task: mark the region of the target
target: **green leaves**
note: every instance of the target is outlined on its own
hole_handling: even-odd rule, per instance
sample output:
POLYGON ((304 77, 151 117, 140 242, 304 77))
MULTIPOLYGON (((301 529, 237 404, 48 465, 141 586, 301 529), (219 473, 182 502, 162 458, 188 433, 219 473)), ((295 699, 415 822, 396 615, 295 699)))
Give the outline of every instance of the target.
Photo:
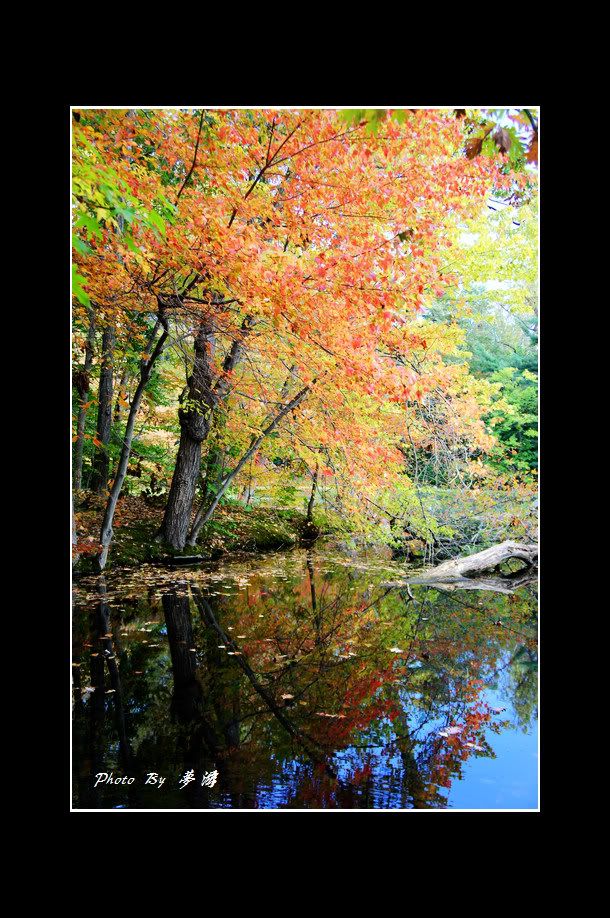
POLYGON ((341 110, 339 117, 349 126, 355 126, 366 120, 366 110, 360 110, 353 109, 349 110, 341 110))
POLYGON ((73 247, 79 254, 86 255, 91 254, 92 250, 88 244, 81 239, 77 235, 73 233, 72 236, 72 243, 73 247))
POLYGON ((81 227, 85 229, 90 237, 102 238, 102 228, 97 219, 96 219, 86 212, 81 212, 75 224, 75 228, 79 228, 81 227))
POLYGON ((345 110, 341 111, 340 116, 345 123, 350 126, 356 126, 362 123, 366 123, 365 134, 377 134, 381 123, 386 117, 388 113, 386 109, 362 110, 353 109, 351 110, 345 110))
POLYGON ((161 234, 165 235, 166 229, 166 225, 164 220, 152 209, 147 215, 146 222, 154 229, 158 230, 161 234))
POLYGON ((82 284, 86 282, 86 280, 83 276, 79 275, 75 263, 72 266, 72 291, 79 301, 81 303, 86 306, 90 306, 90 298, 83 288, 82 284))
POLYGON ((130 251, 135 253, 139 253, 141 251, 135 243, 131 234, 127 232, 125 232, 123 237, 126 244, 130 251))

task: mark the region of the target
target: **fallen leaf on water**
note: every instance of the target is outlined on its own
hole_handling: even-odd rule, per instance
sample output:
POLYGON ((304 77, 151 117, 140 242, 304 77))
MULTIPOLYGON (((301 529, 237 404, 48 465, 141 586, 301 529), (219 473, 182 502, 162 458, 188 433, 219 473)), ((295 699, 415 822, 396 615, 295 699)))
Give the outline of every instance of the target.
POLYGON ((457 727, 452 727, 446 728, 443 730, 439 731, 439 736, 447 737, 449 736, 456 735, 462 732, 463 727, 457 727))

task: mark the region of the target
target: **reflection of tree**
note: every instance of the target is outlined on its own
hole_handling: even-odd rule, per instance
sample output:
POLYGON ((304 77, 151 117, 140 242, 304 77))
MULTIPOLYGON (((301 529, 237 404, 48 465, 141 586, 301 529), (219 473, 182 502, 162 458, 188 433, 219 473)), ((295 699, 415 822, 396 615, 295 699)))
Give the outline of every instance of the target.
POLYGON ((320 636, 321 620, 318 608, 315 585, 314 566, 312 552, 308 550, 306 563, 310 587, 311 601, 311 605, 314 619, 316 635, 316 642, 320 643, 320 636))
POLYGON ((188 594, 173 590, 162 595, 162 601, 170 650, 174 689, 172 700, 172 712, 179 723, 189 723, 195 718, 202 705, 202 687, 197 678, 197 661, 193 646, 194 642, 188 594))
MULTIPOLYGON (((200 614, 193 619, 187 586, 161 580, 162 606, 167 636, 167 647, 157 644, 162 632, 154 593, 136 606, 136 613, 119 613, 115 624, 131 621, 129 635, 121 654, 121 681, 115 659, 107 663, 116 718, 105 720, 104 659, 91 658, 91 686, 102 685, 87 702, 89 722, 88 762, 105 771, 115 743, 121 755, 131 755, 131 772, 164 771, 164 763, 171 763, 174 784, 185 769, 220 771, 218 785, 212 792, 197 780, 184 790, 174 791, 173 804, 205 808, 218 799, 233 807, 253 807, 270 798, 292 807, 445 806, 449 787, 461 774, 469 755, 493 755, 485 736, 490 722, 481 693, 501 677, 521 723, 535 715, 535 602, 530 596, 484 595, 461 591, 447 594, 430 587, 417 587, 410 595, 383 585, 383 575, 331 564, 321 555, 312 552, 269 563, 269 570, 242 573, 241 589, 214 588, 191 578, 190 591, 200 614)), ((113 658, 108 604, 100 603, 92 620, 91 644, 99 640, 113 658)), ((80 786, 80 805, 100 806, 100 800, 85 804, 86 788, 80 786)), ((74 720, 84 723, 76 704, 74 720)))
MULTIPOLYGON (((90 615, 90 640, 86 643, 89 654, 89 685, 93 690, 89 692, 87 727, 83 722, 85 718, 82 696, 78 699, 79 717, 76 722, 80 728, 75 731, 77 739, 87 750, 85 760, 87 767, 79 772, 79 799, 82 806, 92 808, 99 805, 100 789, 95 787, 91 776, 109 769, 106 755, 108 726, 106 719, 106 704, 112 705, 114 710, 114 720, 119 752, 118 765, 127 772, 132 765, 132 753, 127 731, 121 684, 110 623, 110 608, 106 600, 106 583, 103 576, 98 578, 99 601, 90 615), (108 670, 108 689, 105 677, 106 669, 108 670)), ((78 684, 82 692, 82 681, 79 677, 78 684)))
POLYGON ((507 676, 506 693, 514 711, 518 724, 524 732, 528 731, 537 716, 538 692, 538 662, 536 650, 530 646, 521 645, 512 657, 507 670, 507 676))
POLYGON ((195 601, 205 621, 212 626, 226 647, 233 648, 233 653, 238 655, 237 664, 243 671, 257 693, 263 700, 268 709, 287 732, 303 746, 309 756, 319 765, 322 761, 311 740, 294 726, 291 720, 279 706, 272 695, 262 684, 246 660, 238 649, 238 645, 223 630, 218 623, 210 606, 206 601, 198 587, 193 586, 192 590, 195 601))

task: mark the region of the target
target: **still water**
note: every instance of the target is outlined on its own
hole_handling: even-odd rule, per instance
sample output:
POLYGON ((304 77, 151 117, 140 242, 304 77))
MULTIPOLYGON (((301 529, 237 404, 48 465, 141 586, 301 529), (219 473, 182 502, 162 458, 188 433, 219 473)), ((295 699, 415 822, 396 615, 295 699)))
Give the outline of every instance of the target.
POLYGON ((148 565, 75 582, 73 649, 73 808, 196 809, 364 809, 535 809, 537 805, 537 601, 533 584, 505 594, 476 590, 445 591, 427 586, 395 586, 407 574, 406 566, 377 557, 318 547, 227 563, 169 570, 148 565))

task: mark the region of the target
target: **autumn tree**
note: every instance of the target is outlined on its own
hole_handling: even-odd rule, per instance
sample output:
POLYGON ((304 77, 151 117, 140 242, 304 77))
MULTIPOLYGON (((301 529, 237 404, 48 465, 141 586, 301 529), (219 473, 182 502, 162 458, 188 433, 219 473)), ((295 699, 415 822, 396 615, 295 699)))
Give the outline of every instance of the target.
MULTIPOLYGON (((180 439, 161 535, 176 549, 197 538, 197 521, 209 519, 222 495, 268 439, 285 430, 292 443, 300 441, 307 467, 328 456, 320 476, 342 473, 371 493, 404 473, 405 417, 435 393, 439 408, 423 426, 411 425, 411 438, 425 437, 444 412, 452 430, 473 434, 481 449, 486 445, 480 406, 463 389, 469 385, 461 368, 444 364, 448 338, 431 343, 421 319, 427 305, 457 280, 442 269, 446 249, 451 245, 448 218, 475 216, 491 188, 512 188, 516 182, 499 149, 498 157, 470 156, 464 119, 451 110, 391 112, 370 131, 370 120, 345 118, 334 111, 86 111, 75 126, 75 293, 85 307, 102 308, 120 337, 140 347, 142 368, 136 394, 168 344, 180 340, 194 349, 179 405, 180 439), (191 529, 203 445, 220 420, 230 426, 236 408, 235 424, 247 433, 242 451, 204 502, 191 529), (244 368, 239 394, 232 395, 239 366, 244 368), (244 336, 245 318, 251 317, 253 331, 244 336), (229 357, 239 344, 239 360, 229 357)), ((121 441, 128 457, 140 402, 133 395, 121 441)), ((112 529, 111 515, 100 539, 106 554, 112 529)), ((113 478, 112 490, 122 486, 120 473, 113 478)))

